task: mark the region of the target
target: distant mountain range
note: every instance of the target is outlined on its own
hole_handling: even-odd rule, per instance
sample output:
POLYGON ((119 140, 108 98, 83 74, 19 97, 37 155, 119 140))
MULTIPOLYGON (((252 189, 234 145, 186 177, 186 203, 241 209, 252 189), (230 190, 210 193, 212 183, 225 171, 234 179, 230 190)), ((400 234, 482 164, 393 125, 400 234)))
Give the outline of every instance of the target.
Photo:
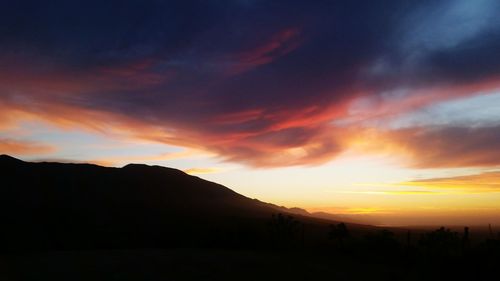
POLYGON ((268 233, 268 227, 273 214, 281 213, 294 216, 296 220, 319 233, 331 222, 332 217, 314 218, 307 211, 297 208, 289 209, 245 197, 224 186, 189 175, 179 170, 157 166, 130 164, 122 168, 111 168, 88 164, 36 163, 27 162, 5 155, 0 155, 0 217, 2 224, 0 235, 0 249, 11 250, 95 248, 166 247, 181 246, 217 245, 262 243, 268 233))

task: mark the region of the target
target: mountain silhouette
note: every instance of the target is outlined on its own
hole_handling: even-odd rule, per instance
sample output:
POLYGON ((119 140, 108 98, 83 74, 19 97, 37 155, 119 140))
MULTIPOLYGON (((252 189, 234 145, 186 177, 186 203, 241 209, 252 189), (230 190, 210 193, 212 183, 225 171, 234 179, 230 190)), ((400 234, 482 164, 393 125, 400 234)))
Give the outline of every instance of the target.
POLYGON ((7 251, 18 250, 153 247, 198 246, 225 246, 239 243, 249 245, 261 243, 267 234, 266 225, 274 213, 293 214, 304 222, 323 227, 326 221, 298 215, 300 209, 288 209, 245 197, 224 186, 195 177, 176 169, 138 164, 130 164, 120 168, 103 167, 91 164, 35 163, 27 162, 5 155, 0 155, 1 186, 0 191, 0 217, 2 225, 0 236, 0 248, 7 251))

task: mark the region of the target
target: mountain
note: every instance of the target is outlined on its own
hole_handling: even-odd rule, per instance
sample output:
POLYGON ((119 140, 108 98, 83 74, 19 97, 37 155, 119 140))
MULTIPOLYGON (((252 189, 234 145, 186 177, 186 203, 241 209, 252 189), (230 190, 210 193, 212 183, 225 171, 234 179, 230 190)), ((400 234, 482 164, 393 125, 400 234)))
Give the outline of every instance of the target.
POLYGON ((199 246, 225 246, 237 244, 253 245, 262 243, 269 234, 269 226, 275 213, 293 214, 296 220, 308 225, 310 236, 317 232, 321 237, 330 221, 307 217, 307 211, 300 209, 289 209, 245 197, 224 186, 189 175, 179 170, 157 166, 130 164, 122 168, 111 168, 88 164, 36 163, 25 162, 3 154, 0 158, 0 219, 3 225, 0 234, 0 250, 66 249, 199 246))
POLYGON ((309 213, 309 215, 316 218, 320 218, 328 220, 348 222, 356 224, 374 225, 378 225, 381 224, 376 218, 367 214, 335 214, 324 212, 311 212, 313 213, 309 213))

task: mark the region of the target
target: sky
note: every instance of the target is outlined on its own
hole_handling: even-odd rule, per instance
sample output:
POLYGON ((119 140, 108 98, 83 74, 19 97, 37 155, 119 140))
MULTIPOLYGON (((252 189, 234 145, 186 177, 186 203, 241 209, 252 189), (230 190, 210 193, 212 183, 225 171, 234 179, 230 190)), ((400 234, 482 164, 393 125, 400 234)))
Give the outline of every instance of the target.
POLYGON ((212 1, 102 1, 5 1, 0 4, 0 152, 31 161, 88 162, 106 166, 120 167, 132 162, 173 167, 225 185, 246 196, 289 207, 301 207, 313 212, 320 211, 369 220, 380 225, 500 224, 500 35, 500 2, 495 0, 389 1, 260 1, 256 0, 212 1))

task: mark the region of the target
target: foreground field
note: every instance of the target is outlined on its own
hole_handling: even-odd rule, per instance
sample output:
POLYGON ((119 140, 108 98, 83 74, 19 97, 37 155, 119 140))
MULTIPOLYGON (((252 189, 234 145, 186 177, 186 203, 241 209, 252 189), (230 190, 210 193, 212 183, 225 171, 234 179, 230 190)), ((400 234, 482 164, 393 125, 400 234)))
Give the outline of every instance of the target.
POLYGON ((131 280, 491 280, 493 265, 470 265, 466 260, 444 261, 417 261, 410 259, 388 259, 371 256, 363 257, 339 254, 316 253, 299 251, 293 252, 273 252, 241 250, 185 249, 159 250, 144 249, 138 250, 90 251, 67 251, 3 255, 1 261, 0 280, 54 280, 118 280, 122 281, 131 280))

